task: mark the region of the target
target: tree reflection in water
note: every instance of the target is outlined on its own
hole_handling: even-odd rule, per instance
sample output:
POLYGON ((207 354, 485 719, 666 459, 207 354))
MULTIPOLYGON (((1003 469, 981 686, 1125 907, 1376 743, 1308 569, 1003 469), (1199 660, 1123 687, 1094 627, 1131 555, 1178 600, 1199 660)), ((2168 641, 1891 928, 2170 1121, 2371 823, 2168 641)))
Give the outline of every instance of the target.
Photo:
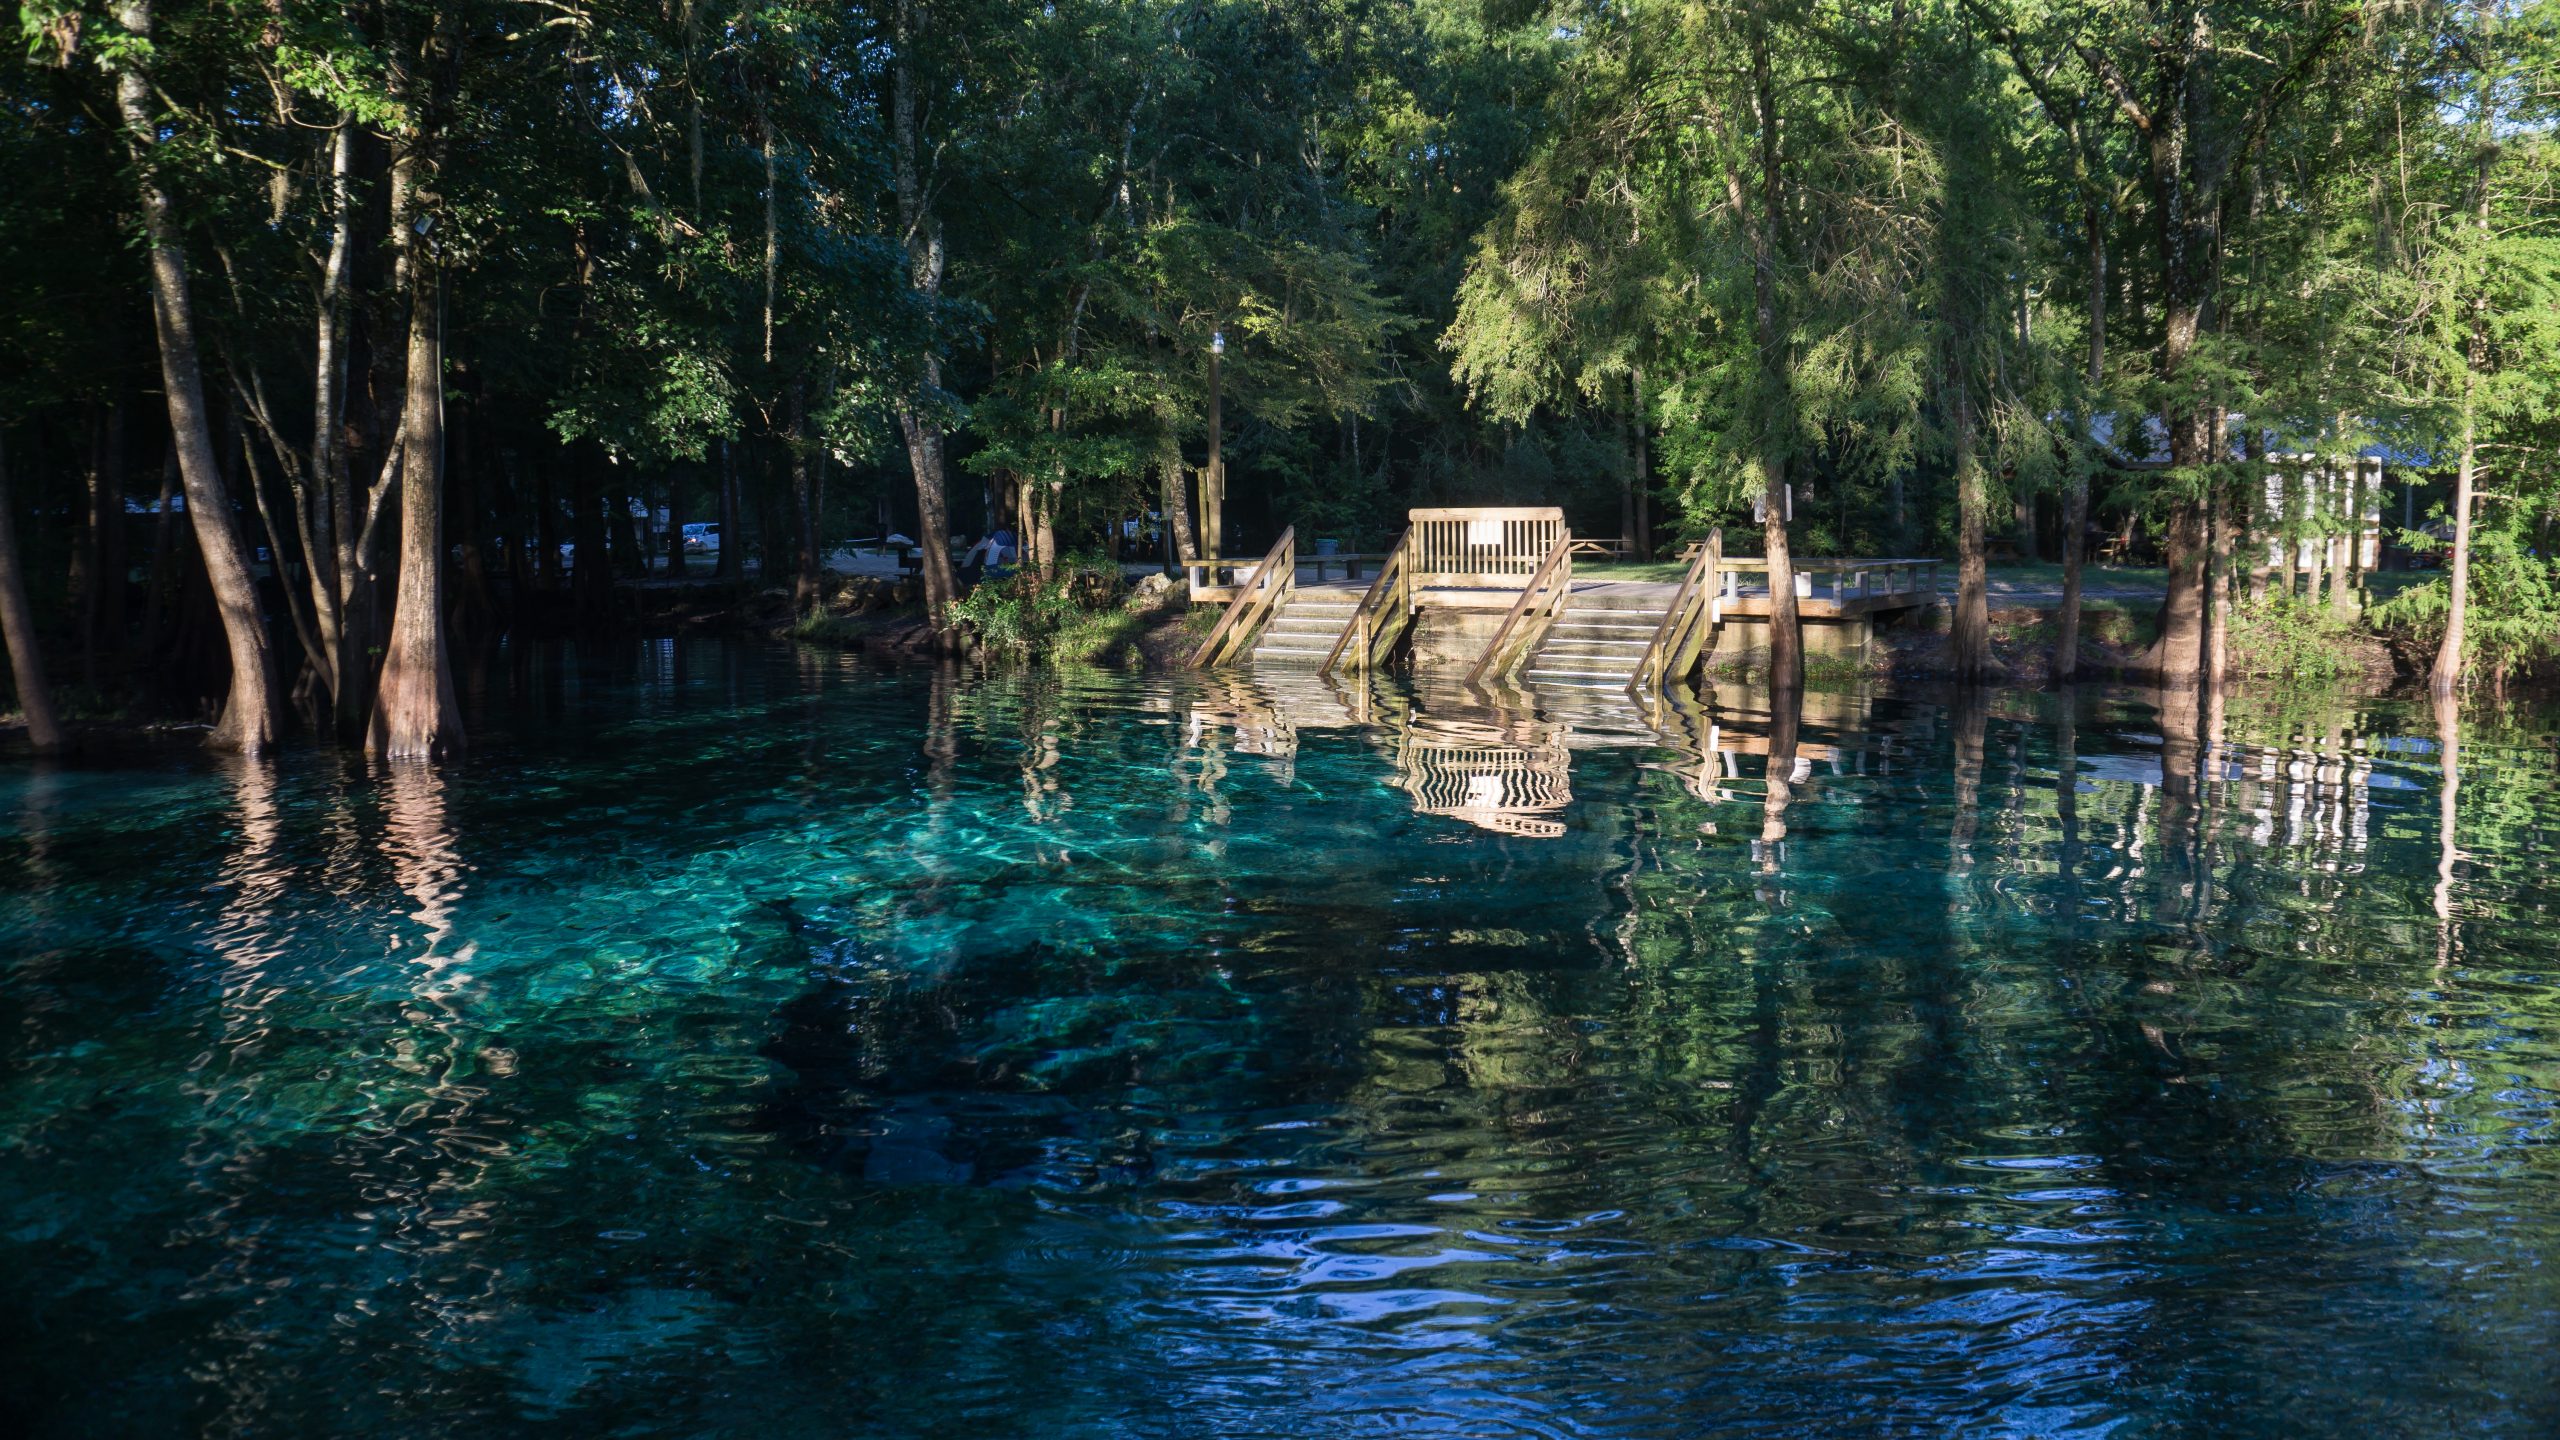
POLYGON ((1688 695, 1647 714, 1527 692, 1292 691, 1283 677, 998 676, 665 648, 496 668, 472 763, 442 772, 352 771, 308 755, 239 771, 198 760, 0 777, 8 906, 0 908, 0 1249, 21 1407, 43 1432, 528 1432, 1199 1433, 2284 1432, 2290 1426, 2533 1434, 2560 1212, 2541 1144, 2560 1094, 2560 1039, 2549 1006, 2547 835, 2560 807, 2541 730, 2236 696, 2220 724, 2134 692, 1909 697, 1688 695), (1407 763, 1441 742, 1501 752, 1502 770, 1407 763))

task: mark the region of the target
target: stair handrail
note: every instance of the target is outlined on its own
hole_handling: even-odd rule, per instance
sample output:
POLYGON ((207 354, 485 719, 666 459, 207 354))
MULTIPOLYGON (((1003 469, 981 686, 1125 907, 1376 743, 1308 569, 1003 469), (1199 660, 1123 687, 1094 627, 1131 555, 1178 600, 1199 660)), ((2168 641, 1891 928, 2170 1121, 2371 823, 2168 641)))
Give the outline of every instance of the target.
POLYGON ((1688 649, 1689 632, 1701 622, 1711 628, 1719 618, 1718 574, 1722 564, 1723 537, 1720 527, 1711 530, 1697 552, 1632 674, 1628 686, 1641 699, 1662 693, 1677 654, 1688 649))
POLYGON ((1413 532, 1409 527, 1392 547, 1370 587, 1317 670, 1318 677, 1330 677, 1345 648, 1359 638, 1359 667, 1366 672, 1377 664, 1373 638, 1380 616, 1391 607, 1399 624, 1412 610, 1410 555, 1413 532))
POLYGON ((1489 669, 1495 677, 1506 675, 1553 621, 1570 591, 1572 567, 1572 540, 1566 532, 1551 545, 1465 680, 1470 686, 1479 683, 1489 669))
POLYGON ((1252 579, 1237 591, 1214 628, 1190 658, 1189 666, 1196 669, 1222 661, 1248 640, 1278 602, 1295 588, 1294 525, 1285 529, 1255 571, 1252 579))

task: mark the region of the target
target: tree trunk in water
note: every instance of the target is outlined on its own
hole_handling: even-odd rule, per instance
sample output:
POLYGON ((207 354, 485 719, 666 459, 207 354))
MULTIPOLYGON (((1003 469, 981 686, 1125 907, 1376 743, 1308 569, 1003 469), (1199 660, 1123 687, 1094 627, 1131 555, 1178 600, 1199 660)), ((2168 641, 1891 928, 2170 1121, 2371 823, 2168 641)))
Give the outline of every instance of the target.
POLYGON ((36 640, 32 613, 27 596, 10 495, 5 448, 0 448, 0 639, 4 639, 12 677, 26 723, 29 742, 39 753, 60 750, 64 740, 36 640))
MULTIPOLYGON (((150 80, 138 64, 129 62, 117 77, 118 108, 137 162, 163 382, 181 482, 225 635, 231 667, 228 695, 209 743, 257 756, 274 745, 276 716, 266 636, 260 615, 250 559, 219 472, 208 420, 186 263, 168 197, 156 180, 152 159, 158 143, 150 80)), ((152 21, 150 0, 118 0, 116 18, 134 37, 148 40, 152 21)))
POLYGON ((459 753, 463 737, 445 633, 442 485, 445 441, 442 390, 442 349, 438 323, 435 267, 422 255, 413 259, 400 484, 400 556, 391 626, 367 738, 367 750, 385 759, 439 761, 459 753))
POLYGON ((2168 589, 2159 612, 2159 636, 2131 668, 2169 685, 2193 685, 2200 677, 2204 656, 2204 615, 2207 538, 2204 509, 2196 499, 2181 499, 2172 507, 2165 529, 2163 547, 2168 589))
POLYGON ((2087 302, 2089 333, 2086 379, 2089 391, 2084 404, 2084 453, 2074 465, 2065 502, 2063 549, 2063 591, 2051 672, 2057 684, 2075 681, 2079 662, 2083 582, 2090 495, 2090 470, 2097 462, 2095 409, 2104 380, 2109 292, 2104 220, 2096 204, 2083 207, 2083 232, 2090 272, 2087 302))
POLYGON ((2089 479, 2085 460, 2075 466, 2066 491, 2063 530, 2063 591, 2051 666, 2052 679, 2061 684, 2075 680, 2079 660, 2085 539, 2088 522, 2089 479))
MULTIPOLYGON (((907 258, 909 288, 932 304, 939 302, 945 269, 944 242, 937 218, 926 202, 920 158, 919 107, 921 100, 914 62, 916 20, 914 0, 897 0, 894 22, 893 142, 895 191, 907 258)), ((937 632, 946 631, 957 587, 948 547, 950 531, 944 437, 939 419, 929 411, 930 393, 899 407, 898 414, 916 487, 923 583, 929 624, 937 632)), ((940 389, 939 356, 927 353, 919 389, 929 393, 940 389)))
POLYGON ((2203 677, 2209 696, 2218 696, 2227 676, 2228 645, 2233 545, 2233 510, 2226 485, 2218 480, 2214 483, 2209 508, 2210 533, 2206 591, 2207 607, 2204 643, 2203 677))
POLYGON ((1949 649, 1951 670, 1957 680, 1971 685, 1991 677, 1988 625, 1986 527, 1989 500, 1987 474, 1978 459, 1974 429, 1974 406, 1965 369, 1958 365, 1952 378, 1954 386, 1955 468, 1959 513, 1959 591, 1954 610, 1949 649))
POLYGON ((789 386, 786 400, 794 541, 794 568, 793 601, 795 613, 806 616, 819 604, 819 564, 813 466, 807 427, 804 383, 795 379, 789 386))
POLYGON ((1769 631, 1769 682, 1773 691, 1793 691, 1801 688, 1804 672, 1802 630, 1785 512, 1784 467, 1764 460, 1761 467, 1767 502, 1764 507, 1763 532, 1770 588, 1769 631))
MULTIPOLYGON (((2448 607, 2445 627, 2430 678, 2430 692, 2439 697, 2451 697, 2458 687, 2467 663, 2464 653, 2477 455, 2476 417, 2467 377, 2454 502, 2454 538, 2448 574, 2448 607)), ((2474 336, 2476 356, 2479 338, 2474 336)))

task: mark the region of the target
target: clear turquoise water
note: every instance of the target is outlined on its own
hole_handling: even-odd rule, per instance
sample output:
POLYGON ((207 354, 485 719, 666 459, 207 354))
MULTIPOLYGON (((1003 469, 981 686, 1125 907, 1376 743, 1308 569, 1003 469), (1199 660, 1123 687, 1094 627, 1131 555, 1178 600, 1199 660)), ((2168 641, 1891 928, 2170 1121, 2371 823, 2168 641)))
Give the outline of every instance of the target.
MULTIPOLYGON (((1632 744, 1431 698, 1375 697, 1372 725, 1187 678, 965 679, 705 642, 521 658, 469 679, 479 748, 458 770, 386 777, 316 752, 259 770, 197 755, 0 775, 0 1403, 27 1434, 1177 1435, 2550 1434, 2560 1427, 2560 947, 2547 857, 2560 806, 2550 734, 2529 717, 2465 733, 2454 855, 2443 850, 2439 732, 2425 711, 2283 715, 2236 704, 2215 754, 2137 695, 1933 705, 1816 697, 1784 810, 1770 805, 1759 754, 1632 744)), ((1770 719, 1728 707, 1699 739, 1765 749, 1770 719)))

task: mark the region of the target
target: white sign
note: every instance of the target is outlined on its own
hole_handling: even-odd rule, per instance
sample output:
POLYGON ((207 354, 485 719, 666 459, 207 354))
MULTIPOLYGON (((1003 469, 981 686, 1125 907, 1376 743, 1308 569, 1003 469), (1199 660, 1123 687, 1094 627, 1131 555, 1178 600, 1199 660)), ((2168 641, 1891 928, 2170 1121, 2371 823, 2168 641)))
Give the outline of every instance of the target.
POLYGON ((1495 519, 1468 520, 1467 542, 1470 547, 1499 548, 1503 545, 1503 522, 1495 519))

